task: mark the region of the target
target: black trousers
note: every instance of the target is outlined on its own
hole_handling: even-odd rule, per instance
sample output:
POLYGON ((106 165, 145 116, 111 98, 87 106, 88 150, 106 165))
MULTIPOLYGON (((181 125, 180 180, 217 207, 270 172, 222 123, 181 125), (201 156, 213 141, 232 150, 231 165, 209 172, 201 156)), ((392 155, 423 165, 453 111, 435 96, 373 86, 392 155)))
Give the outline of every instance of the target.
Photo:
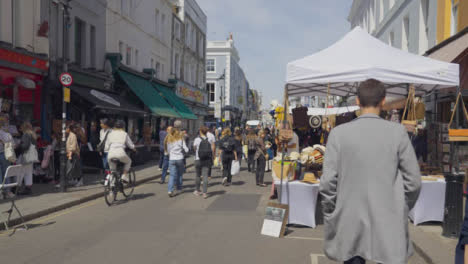
POLYGON ((264 178, 266 162, 265 156, 261 155, 260 155, 257 160, 257 164, 256 179, 256 184, 263 184, 264 182, 264 178))
POLYGON ((248 170, 251 171, 255 171, 255 163, 254 156, 256 152, 256 150, 248 150, 248 170))
POLYGON ((227 178, 227 182, 230 183, 231 183, 232 180, 231 169, 233 158, 229 157, 228 158, 224 158, 222 159, 223 169, 223 178, 227 178))

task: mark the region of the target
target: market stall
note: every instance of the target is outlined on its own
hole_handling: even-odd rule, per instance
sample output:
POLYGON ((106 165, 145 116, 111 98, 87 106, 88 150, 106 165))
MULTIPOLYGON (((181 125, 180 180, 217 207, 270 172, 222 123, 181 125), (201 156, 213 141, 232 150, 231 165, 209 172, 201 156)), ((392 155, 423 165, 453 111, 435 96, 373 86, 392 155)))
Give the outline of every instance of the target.
POLYGON ((409 213, 409 218, 413 221, 414 225, 430 221, 443 222, 444 218, 445 195, 446 189, 446 183, 443 177, 428 176, 423 178, 420 195, 413 209, 409 213))
MULTIPOLYGON (((339 41, 327 48, 319 52, 295 61, 288 63, 285 91, 285 107, 287 107, 288 97, 297 96, 336 96, 349 97, 355 95, 359 82, 374 78, 384 83, 387 90, 387 95, 396 98, 406 98, 403 103, 413 105, 417 96, 422 96, 438 89, 458 87, 459 83, 459 65, 439 61, 413 54, 391 47, 370 35, 360 28, 356 27, 339 41)), ((279 193, 279 200, 283 202, 283 173, 281 171, 279 193)), ((288 203, 290 207, 295 207, 294 203, 303 203, 289 198, 288 203)), ((283 152, 281 158, 283 160, 291 160, 290 156, 283 152)), ((283 118, 282 130, 286 130, 288 122, 283 118)), ((412 114, 413 109, 404 109, 412 114)), ((285 181, 287 186, 292 181, 285 181)), ((280 133, 287 134, 280 129, 280 133)), ((287 195, 292 195, 290 190, 287 195)), ((286 140, 281 144, 287 144, 286 140)))

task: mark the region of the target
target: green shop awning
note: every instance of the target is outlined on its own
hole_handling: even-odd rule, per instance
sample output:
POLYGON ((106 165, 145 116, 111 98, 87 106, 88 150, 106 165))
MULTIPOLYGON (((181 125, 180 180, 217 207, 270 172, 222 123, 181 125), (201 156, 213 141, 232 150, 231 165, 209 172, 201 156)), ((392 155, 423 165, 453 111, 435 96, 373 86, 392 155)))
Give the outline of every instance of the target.
POLYGON ((165 100, 151 84, 148 80, 130 73, 120 70, 119 69, 118 74, 121 78, 127 85, 143 102, 154 114, 161 116, 173 118, 186 118, 179 114, 178 114, 170 104, 165 100))
POLYGON ((159 91, 161 96, 165 98, 168 102, 174 106, 183 119, 191 119, 195 120, 199 118, 195 115, 193 113, 182 101, 171 89, 165 86, 155 83, 153 83, 154 87, 159 91))

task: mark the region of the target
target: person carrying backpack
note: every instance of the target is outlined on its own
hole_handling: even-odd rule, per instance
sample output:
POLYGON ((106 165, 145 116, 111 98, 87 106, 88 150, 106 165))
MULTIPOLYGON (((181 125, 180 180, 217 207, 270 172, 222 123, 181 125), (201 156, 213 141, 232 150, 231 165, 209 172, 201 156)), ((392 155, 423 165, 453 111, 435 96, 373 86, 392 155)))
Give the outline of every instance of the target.
POLYGON ((196 178, 196 189, 193 193, 197 196, 200 196, 202 194, 205 199, 208 197, 207 192, 209 172, 211 167, 213 163, 214 153, 214 140, 207 136, 208 130, 207 126, 202 126, 199 131, 199 135, 194 141, 193 148, 194 146, 195 156, 196 178), (201 181, 203 175, 203 193, 200 191, 201 181))
POLYGON ((237 160, 237 153, 235 150, 235 143, 232 137, 232 133, 230 128, 225 128, 222 133, 221 139, 219 143, 219 147, 221 151, 221 155, 220 159, 223 165, 223 177, 222 184, 225 186, 229 186, 232 180, 231 167, 233 160, 237 160))
POLYGON ((257 146, 256 143, 257 137, 254 130, 252 129, 250 129, 246 139, 248 148, 248 171, 251 172, 256 172, 255 167, 255 161, 254 157, 257 150, 257 146))

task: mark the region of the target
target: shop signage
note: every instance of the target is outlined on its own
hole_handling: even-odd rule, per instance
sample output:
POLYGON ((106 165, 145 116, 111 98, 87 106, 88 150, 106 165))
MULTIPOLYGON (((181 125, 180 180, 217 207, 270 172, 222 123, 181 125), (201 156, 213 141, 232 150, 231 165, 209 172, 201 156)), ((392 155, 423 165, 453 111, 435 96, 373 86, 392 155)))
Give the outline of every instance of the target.
POLYGON ((205 103, 205 94, 200 90, 196 88, 187 87, 183 86, 179 86, 177 90, 177 94, 181 97, 189 101, 197 102, 203 104, 205 103))
POLYGON ((66 73, 62 73, 60 76, 60 82, 62 85, 67 87, 72 85, 73 81, 73 79, 71 75, 72 74, 66 73))
POLYGON ((113 98, 107 95, 96 90, 91 90, 90 93, 97 98, 102 101, 104 101, 110 104, 120 107, 120 102, 119 102, 113 98))
POLYGON ((48 69, 48 61, 31 56, 22 54, 11 50, 5 49, 0 48, 0 61, 7 61, 13 63, 24 65, 30 67, 39 69, 45 71, 48 69))
POLYGON ((287 224, 289 206, 288 205, 273 203, 268 203, 266 209, 265 216, 261 233, 263 235, 275 237, 283 237, 285 232, 286 222, 287 224))

